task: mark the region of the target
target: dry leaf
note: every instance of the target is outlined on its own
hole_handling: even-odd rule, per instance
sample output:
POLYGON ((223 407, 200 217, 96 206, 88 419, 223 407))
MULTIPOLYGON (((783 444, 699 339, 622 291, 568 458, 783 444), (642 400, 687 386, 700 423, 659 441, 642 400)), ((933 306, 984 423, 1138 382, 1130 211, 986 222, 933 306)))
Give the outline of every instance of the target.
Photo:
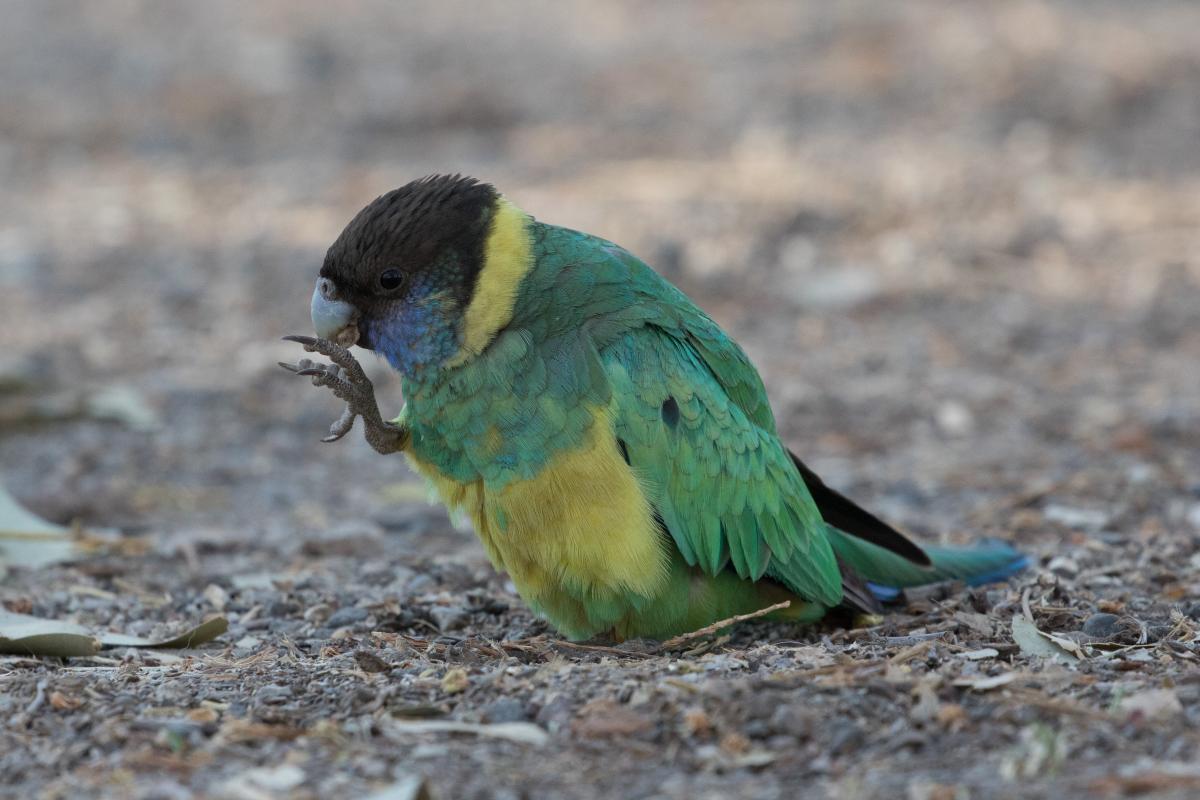
POLYGON ((51 706, 57 710, 74 710, 82 705, 82 700, 76 697, 64 694, 58 691, 55 691, 50 694, 48 699, 51 706))
POLYGON ((989 659, 997 657, 999 653, 995 648, 983 648, 981 649, 964 652, 960 655, 964 658, 971 661, 976 661, 989 659))
POLYGON ((955 681, 953 685, 962 688, 968 688, 978 691, 987 691, 1011 684, 1020 674, 1016 672, 1007 672, 994 676, 982 676, 970 678, 961 678, 955 681))
POLYGON ((5 573, 5 565, 18 565, 30 568, 35 568, 76 558, 81 554, 79 546, 69 529, 48 522, 36 516, 18 504, 0 484, 0 578, 5 573))
POLYGON ((1067 664, 1075 663, 1083 659, 1084 655, 1077 644, 1069 640, 1040 631, 1034 624, 1022 615, 1014 615, 1012 622, 1012 636, 1014 641, 1025 655, 1058 660, 1067 664))
POLYGON ((100 651, 101 642, 84 627, 72 623, 40 619, 0 609, 0 653, 22 655, 69 657, 91 656, 100 651))
POLYGON ((162 648, 170 649, 191 647, 210 641, 226 631, 229 623, 222 617, 213 618, 173 638, 165 640, 154 640, 112 633, 94 634, 84 626, 64 621, 48 620, 10 612, 0 609, 0 653, 37 656, 80 657, 95 655, 101 648, 121 647, 162 648))
POLYGON ((104 648, 127 647, 177 649, 191 648, 209 642, 227 631, 229 622, 223 617, 215 616, 173 638, 162 640, 155 640, 112 633, 100 633, 99 638, 104 648))
POLYGON ((383 730, 392 736, 409 735, 418 735, 437 732, 470 734, 490 738, 497 738, 540 747, 549 741, 549 735, 541 728, 533 723, 517 722, 482 724, 441 720, 407 721, 392 720, 383 730))

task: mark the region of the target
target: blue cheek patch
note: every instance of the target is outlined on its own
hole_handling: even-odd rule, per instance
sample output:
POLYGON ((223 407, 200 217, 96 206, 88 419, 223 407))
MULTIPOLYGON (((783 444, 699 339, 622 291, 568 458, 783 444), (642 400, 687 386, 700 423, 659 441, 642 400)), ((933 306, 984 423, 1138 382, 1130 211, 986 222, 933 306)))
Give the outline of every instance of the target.
POLYGON ((396 308, 398 313, 384 320, 377 320, 370 331, 376 349, 397 371, 410 376, 426 367, 439 365, 457 352, 458 346, 455 320, 447 305, 422 287, 414 287, 414 293, 396 308))

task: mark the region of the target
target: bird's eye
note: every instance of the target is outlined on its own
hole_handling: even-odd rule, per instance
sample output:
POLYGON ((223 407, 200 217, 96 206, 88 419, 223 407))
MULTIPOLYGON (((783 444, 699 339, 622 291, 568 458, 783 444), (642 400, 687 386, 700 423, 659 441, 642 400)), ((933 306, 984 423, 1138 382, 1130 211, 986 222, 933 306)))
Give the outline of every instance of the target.
POLYGON ((379 280, 379 284, 382 289, 386 291, 391 291, 396 289, 403 283, 403 275, 399 269, 389 269, 380 274, 379 280))

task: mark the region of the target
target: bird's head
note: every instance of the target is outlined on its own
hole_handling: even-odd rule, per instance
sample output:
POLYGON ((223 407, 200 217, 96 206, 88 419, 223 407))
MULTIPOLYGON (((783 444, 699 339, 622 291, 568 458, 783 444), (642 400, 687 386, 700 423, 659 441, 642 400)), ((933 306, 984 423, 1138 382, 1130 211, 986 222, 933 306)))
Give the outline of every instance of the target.
POLYGON ((327 252, 312 298, 311 312, 316 335, 347 345, 355 344, 382 354, 399 371, 411 377, 430 369, 461 363, 480 353, 510 320, 520 282, 532 263, 529 217, 499 195, 492 186, 467 177, 435 175, 412 182, 374 200, 355 216, 327 252))

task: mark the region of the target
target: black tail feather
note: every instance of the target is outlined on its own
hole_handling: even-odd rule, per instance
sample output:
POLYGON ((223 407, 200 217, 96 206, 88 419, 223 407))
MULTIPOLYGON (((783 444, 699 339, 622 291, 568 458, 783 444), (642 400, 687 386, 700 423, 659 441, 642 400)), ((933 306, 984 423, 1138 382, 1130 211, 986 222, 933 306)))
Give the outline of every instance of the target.
POLYGON ((884 548, 918 565, 931 566, 931 559, 919 546, 895 529, 838 492, 829 487, 793 453, 788 452, 809 490, 825 522, 855 537, 884 548))
POLYGON ((842 575, 843 593, 842 605, 858 613, 871 614, 879 614, 883 612, 883 604, 871 591, 869 586, 852 568, 839 558, 838 563, 842 575))

